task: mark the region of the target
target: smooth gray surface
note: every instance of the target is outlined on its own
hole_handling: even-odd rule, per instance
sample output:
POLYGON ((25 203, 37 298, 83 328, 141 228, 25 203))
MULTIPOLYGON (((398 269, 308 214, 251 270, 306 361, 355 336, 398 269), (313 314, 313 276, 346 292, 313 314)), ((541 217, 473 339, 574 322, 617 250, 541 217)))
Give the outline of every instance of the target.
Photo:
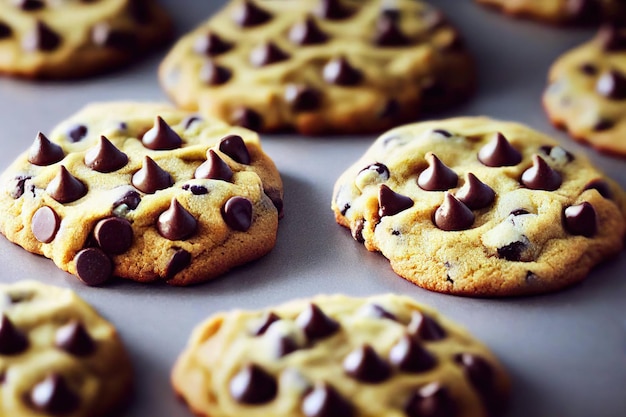
MULTIPOLYGON (((395 276, 386 260, 353 241, 348 231, 336 225, 329 205, 334 181, 371 143, 375 136, 316 139, 288 135, 263 137, 265 149, 276 162, 285 183, 285 217, 280 224, 278 244, 270 255, 208 284, 187 288, 172 288, 162 285, 145 286, 123 281, 103 288, 88 288, 44 258, 32 255, 0 237, 0 279, 7 282, 30 277, 52 284, 73 288, 118 326, 136 365, 137 394, 124 416, 178 417, 192 415, 173 396, 169 383, 169 371, 194 326, 215 311, 236 308, 258 308, 296 297, 338 292, 354 295, 394 292, 409 295, 436 308, 465 327, 491 347, 509 369, 515 385, 510 417, 620 417, 626 416, 626 258, 624 254, 594 270, 584 283, 552 295, 496 300, 462 298, 427 292, 395 276)), ((475 55, 480 73, 480 91, 467 105, 436 116, 443 117, 462 115, 483 115, 519 121, 555 136, 570 150, 584 152, 626 188, 626 161, 603 156, 575 143, 549 125, 539 103, 548 66, 562 52, 588 38, 590 31, 547 27, 534 23, 512 20, 474 5, 471 1, 441 0, 432 2, 440 6, 461 29, 475 55)), ((127 70, 99 78, 70 83, 36 83, 5 79, 0 80, 0 169, 4 168, 31 144, 38 130, 47 131, 88 102, 107 100, 165 100, 154 73, 164 51, 127 70)), ((217 8, 221 1, 171 0, 163 2, 172 12, 180 34, 193 27, 217 8)))

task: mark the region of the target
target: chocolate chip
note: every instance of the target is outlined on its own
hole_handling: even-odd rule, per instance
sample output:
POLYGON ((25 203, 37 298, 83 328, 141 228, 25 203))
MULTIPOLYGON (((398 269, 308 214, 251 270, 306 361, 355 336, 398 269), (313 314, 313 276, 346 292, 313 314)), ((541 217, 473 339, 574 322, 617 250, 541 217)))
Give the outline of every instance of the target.
POLYGON ((282 190, 272 188, 274 189, 264 189, 264 193, 268 196, 277 210, 279 219, 283 218, 284 214, 284 203, 282 197, 282 190))
POLYGON ((352 14, 352 10, 344 6, 341 0, 319 0, 319 4, 317 10, 317 14, 321 17, 331 20, 339 20, 344 19, 348 17, 352 14))
POLYGON ((41 0, 19 0, 12 2, 16 5, 15 6, 25 11, 34 11, 39 10, 45 7, 45 3, 41 0))
POLYGON ((384 181, 388 180, 390 176, 390 172, 388 168, 385 164, 379 163, 378 162, 369 165, 362 169, 359 173, 360 174, 364 172, 375 172, 377 177, 381 180, 384 181))
POLYGON ((286 87, 285 92, 285 100, 290 105, 294 112, 303 112, 315 110, 320 107, 322 100, 322 94, 319 90, 303 85, 297 85, 291 84, 286 87))
POLYGON ((253 331, 252 330, 252 335, 256 336, 260 336, 264 334, 270 326, 272 324, 277 321, 281 319, 278 315, 273 312, 268 312, 263 315, 261 320, 261 324, 253 331))
POLYGON ((293 25, 290 30, 288 35, 291 42, 298 45, 312 45, 325 43, 328 39, 328 35, 321 30, 315 21, 313 17, 309 16, 306 19, 293 25))
POLYGON ((502 133, 497 133, 493 139, 479 150, 478 154, 478 158, 481 163, 487 166, 492 167, 513 166, 519 164, 522 159, 521 153, 514 148, 508 141, 502 133))
POLYGON ((190 253, 183 249, 177 249, 170 259, 166 267, 165 274, 165 279, 168 280, 172 278, 177 274, 190 265, 192 257, 190 253))
POLYGON ((217 180, 228 181, 232 180, 233 172, 231 169, 217 154, 213 149, 209 149, 207 156, 207 160, 195 169, 194 178, 199 179, 212 179, 217 180))
POLYGON ((559 188, 562 183, 562 178, 560 174, 549 166, 541 156, 535 154, 533 157, 533 166, 524 171, 521 177, 521 183, 529 189, 540 190, 553 191, 559 188))
POLYGON ((530 214, 528 210, 524 209, 516 209, 510 213, 511 215, 516 216, 530 214))
POLYGON ((238 231, 246 232, 251 227, 253 218, 253 206, 249 199, 242 197, 236 196, 230 198, 224 205, 221 210, 222 216, 226 224, 231 228, 238 231))
POLYGON ((497 249, 498 257, 503 258, 509 261, 514 261, 516 262, 521 260, 522 254, 527 245, 526 242, 516 241, 497 249))
POLYGON ((581 235, 587 237, 593 237, 597 232, 597 219, 596 212, 592 205, 586 201, 580 204, 567 207, 564 211, 564 225, 566 230, 570 233, 576 235, 581 235))
POLYGON ((149 157, 145 156, 142 166, 132 177, 132 184, 139 190, 148 194, 152 194, 159 190, 165 189, 173 185, 173 180, 169 173, 165 171, 153 160, 149 157))
POLYGON ((186 184, 181 187, 185 190, 191 191, 190 192, 194 195, 204 195, 209 193, 209 191, 206 187, 199 185, 192 185, 186 184))
POLYGON ((579 69, 582 73, 586 75, 593 76, 597 74, 598 70, 596 66, 590 63, 585 63, 581 65, 580 64, 579 69))
POLYGON ((43 133, 39 132, 37 135, 35 140, 29 149, 28 157, 28 161, 32 164, 39 166, 47 166, 60 161, 64 158, 64 151, 60 146, 50 141, 43 133))
POLYGON ((409 373, 420 373, 431 369, 436 365, 436 361, 434 357, 418 343, 419 342, 409 335, 404 335, 399 340, 391 349, 389 355, 389 361, 401 371, 409 373))
POLYGON ((592 127, 593 131, 598 132, 609 130, 615 126, 615 121, 603 118, 597 121, 596 124, 592 127))
POLYGON ((420 188, 429 191, 444 191, 457 186, 458 180, 458 175, 443 163, 439 159, 434 153, 428 153, 426 156, 429 166, 419 174, 417 182, 420 188))
POLYGON ((454 360, 462 367, 465 375, 472 385, 478 392, 484 404, 488 411, 488 415, 493 416, 502 415, 506 404, 506 396, 501 395, 497 390, 495 384, 495 377, 494 372, 490 364, 483 358, 474 354, 468 353, 462 353, 455 356, 454 360))
POLYGON ((365 221, 362 217, 355 222, 355 225, 351 231, 351 232, 353 239, 360 243, 364 243, 363 231, 364 229, 365 221))
POLYGON ((85 154, 84 161, 86 166, 98 172, 107 173, 115 171, 125 166, 128 161, 127 155, 121 151, 104 136, 100 136, 98 144, 94 147, 88 150, 85 154))
POLYGON ((601 19, 602 13, 602 7, 598 1, 599 0, 566 0, 564 6, 565 14, 568 16, 571 23, 588 24, 592 24, 597 22, 601 19))
POLYGON ((585 190, 595 189, 601 196, 607 199, 611 199, 612 197, 612 193, 610 188, 607 182, 603 180, 598 179, 593 181, 586 185, 585 190))
POLYGON ((315 304, 309 304, 298 316, 296 319, 296 323, 304 332, 309 340, 323 339, 333 334, 339 330, 340 326, 338 322, 328 316, 315 304))
POLYGON ((87 356, 94 352, 96 347, 94 341, 85 328, 80 322, 74 320, 59 328, 55 334, 55 345, 56 347, 76 356, 87 356))
POLYGON ((51 180, 46 189, 46 192, 56 201, 63 204, 69 203, 77 200, 83 197, 87 192, 86 186, 69 172, 62 164, 59 168, 58 174, 51 180))
POLYGON ((195 234, 197 230, 198 224, 197 220, 174 197, 171 201, 169 208, 158 216, 157 229, 160 235, 167 239, 172 241, 181 240, 185 240, 195 234))
POLYGON ((113 266, 111 261, 107 255, 99 248, 86 248, 77 253, 74 259, 77 275, 80 280, 87 285, 92 286, 98 286, 103 284, 109 280, 112 276, 113 270, 113 266))
POLYGON ((412 394, 405 407, 405 411, 408 417, 450 417, 456 415, 456 405, 449 391, 438 382, 432 382, 422 387, 412 394))
POLYGON ((242 164, 249 165, 251 161, 250 155, 245 143, 242 137, 237 135, 229 135, 223 138, 222 138, 219 144, 219 150, 223 153, 230 157, 235 161, 242 164))
POLYGON ((239 8, 238 8, 233 15, 233 19, 240 27, 249 27, 261 25, 271 20, 272 16, 270 13, 256 5, 255 3, 250 0, 244 0, 239 8))
POLYGON ((14 183, 15 183, 12 190, 10 191, 10 195, 13 199, 17 199, 19 198, 24 194, 25 190, 25 182, 29 180, 33 177, 29 176, 19 175, 13 179, 14 183))
POLYGON ((232 115, 232 124, 246 128, 255 131, 260 131, 263 125, 263 120, 261 115, 257 112, 247 107, 240 107, 235 110, 232 115))
POLYGON ((133 239, 133 230, 129 221, 125 219, 116 217, 110 217, 99 221, 94 228, 94 236, 100 248, 106 253, 115 255, 124 253, 131 247, 133 239))
POLYGON ((407 327, 408 333, 421 339, 427 341, 437 341, 446 338, 446 333, 442 327, 433 319, 429 316, 417 311, 412 311, 411 320, 407 327))
POLYGON ((68 132, 68 136, 71 142, 78 142, 85 138, 87 136, 88 130, 87 126, 83 125, 74 125, 68 132))
POLYGON ((353 86, 359 84, 363 79, 363 73, 350 64, 345 57, 341 56, 342 57, 335 58, 326 63, 323 69, 323 77, 326 82, 330 84, 334 84, 344 86, 353 86))
POLYGON ((367 308, 368 308, 367 313, 371 316, 380 319, 386 319, 394 321, 398 321, 398 318, 396 316, 377 304, 369 304, 367 308))
POLYGON ((289 55, 279 48, 274 43, 270 41, 262 44, 253 49, 250 55, 250 62, 253 66, 257 67, 261 67, 269 65, 283 61, 289 59, 289 55))
POLYGON ((192 115, 187 117, 181 122, 185 128, 185 129, 189 129, 194 123, 199 122, 203 120, 202 118, 196 115, 192 115))
POLYGON ((135 210, 141 201, 141 196, 135 190, 130 190, 124 194, 121 198, 117 200, 113 204, 114 209, 119 206, 124 205, 130 210, 135 210))
POLYGON ((254 364, 250 364, 243 367, 230 381, 229 388, 231 396, 239 403, 252 405, 268 403, 276 397, 278 389, 275 378, 260 367, 254 364))
POLYGON ((455 196, 448 192, 446 192, 442 205, 437 208, 434 215, 434 224, 440 229, 446 231, 459 231, 469 229, 472 225, 474 223, 475 217, 471 210, 462 202, 458 200, 455 196))
POLYGON ((1 21, 0 22, 0 40, 5 39, 11 37, 13 32, 10 26, 9 26, 5 23, 1 21))
POLYGON ((101 22, 94 26, 91 31, 91 38, 94 44, 101 47, 116 49, 122 51, 130 51, 137 48, 138 40, 134 33, 127 31, 116 29, 106 22, 101 22))
POLYGON ((78 408, 80 401, 79 396, 72 391, 63 377, 56 373, 51 373, 46 378, 35 385, 29 395, 29 403, 36 409, 43 412, 54 415, 63 415, 70 414, 78 408))
POLYGON ((232 49, 233 45, 231 42, 226 41, 221 37, 214 32, 211 31, 206 34, 198 36, 194 43, 194 51, 199 54, 203 55, 212 56, 216 56, 225 53, 232 49))
POLYGON ((626 50, 626 36, 623 35, 619 27, 611 24, 604 24, 600 29, 596 37, 597 40, 601 45, 604 51, 609 52, 617 52, 626 50))
POLYGON ((154 126, 143 135, 142 142, 145 147, 154 150, 170 150, 180 148, 182 145, 182 139, 167 123, 164 119, 159 116, 156 116, 154 126))
POLYGON ((365 345, 350 352, 343 362, 343 368, 346 373, 352 377, 362 382, 369 383, 379 383, 384 381, 391 376, 391 368, 375 351, 370 345, 365 345))
POLYGON ((275 353, 277 358, 280 358, 286 356, 295 351, 299 349, 299 347, 296 342, 292 339, 288 337, 280 337, 277 342, 276 351, 275 353))
POLYGON ((626 99, 626 77, 620 72, 616 70, 611 70, 604 73, 598 78, 596 85, 596 91, 602 96, 608 99, 619 100, 626 99))
POLYGON ((303 414, 307 417, 352 417, 354 414, 354 410, 351 404, 345 399, 331 386, 324 382, 315 384, 312 390, 308 392, 303 398, 301 408, 303 414))
POLYGON ((414 205, 413 199, 395 192, 384 184, 381 184, 379 190, 379 217, 392 216, 410 208, 414 205))
POLYGON ((482 182, 472 173, 468 173, 466 176, 466 182, 457 192, 455 196, 459 201, 466 205, 469 209, 474 210, 480 209, 488 206, 495 200, 495 193, 492 188, 482 182))
POLYGON ((56 50, 60 45, 62 40, 61 37, 41 20, 37 20, 35 27, 32 31, 25 35, 22 44, 23 49, 30 52, 40 51, 45 52, 50 52, 56 50))
POLYGON ((0 355, 15 355, 21 353, 27 349, 29 344, 26 337, 13 323, 3 312, 0 321, 0 355))
POLYGON ((47 206, 43 206, 36 211, 31 220, 31 231, 37 240, 43 243, 49 243, 53 241, 59 228, 60 223, 60 219, 56 212, 51 208, 47 206))
POLYGON ((378 19, 375 38, 374 39, 375 44, 382 47, 395 47, 408 45, 410 41, 406 35, 401 30, 396 19, 388 17, 384 15, 378 19))
POLYGON ((221 66, 210 60, 207 60, 203 65, 200 71, 200 80, 204 83, 211 86, 216 86, 224 84, 230 80, 232 76, 232 71, 226 67, 221 66))

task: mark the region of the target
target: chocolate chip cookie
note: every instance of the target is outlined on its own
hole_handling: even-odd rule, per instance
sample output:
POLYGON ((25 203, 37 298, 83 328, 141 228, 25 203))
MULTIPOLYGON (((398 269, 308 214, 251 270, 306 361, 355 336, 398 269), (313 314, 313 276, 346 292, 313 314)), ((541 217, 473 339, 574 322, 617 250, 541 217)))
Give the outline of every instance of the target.
POLYGON ((203 118, 158 103, 98 103, 89 106, 55 128, 49 136, 39 133, 28 151, 21 155, 0 177, 0 211, 6 214, 0 219, 0 231, 10 240, 30 251, 51 258, 61 269, 71 272, 88 285, 100 285, 115 276, 143 282, 162 280, 173 285, 186 285, 201 282, 217 276, 236 266, 261 257, 273 248, 282 207, 282 183, 274 164, 261 148, 258 136, 249 130, 230 126, 218 120, 203 118))
POLYGON ((173 387, 195 414, 216 417, 236 417, 247 415, 278 417, 437 416, 478 417, 503 415, 509 394, 509 378, 493 354, 464 330, 442 317, 436 312, 406 297, 391 294, 359 298, 336 295, 299 300, 260 311, 235 311, 214 315, 196 328, 187 347, 178 360, 172 372, 173 387))
POLYGON ((566 53, 557 60, 550 69, 548 84, 543 96, 543 104, 550 119, 557 127, 567 130, 574 139, 587 143, 603 152, 626 157, 626 61, 624 53, 626 49, 626 30, 613 25, 607 25, 602 28, 592 40, 566 53))
POLYGON ((416 117, 423 112, 450 105, 467 97, 473 87, 475 76, 472 63, 459 34, 439 11, 422 2, 409 0, 386 2, 375 0, 306 0, 285 2, 281 0, 234 0, 195 30, 181 39, 161 64, 160 78, 163 88, 179 106, 221 118, 227 122, 260 131, 275 131, 293 129, 304 134, 349 133, 380 131, 416 117))
POLYGON ((131 394, 133 374, 129 359, 115 328, 72 291, 46 285, 32 281, 22 281, 12 284, 0 284, 0 372, 3 394, 0 409, 0 415, 28 417, 57 416, 95 417, 108 415, 126 402, 131 394))
POLYGON ((83 77, 120 67, 134 60, 142 53, 164 43, 171 37, 172 29, 169 17, 155 0, 5 0, 0 3, 0 73, 32 78, 48 78, 61 79, 83 77))
POLYGON ((335 186, 332 208, 338 223, 350 229, 353 237, 371 251, 379 251, 390 260, 393 270, 404 278, 422 287, 439 292, 473 296, 508 296, 554 291, 584 279, 593 266, 622 250, 626 227, 626 195, 619 185, 604 175, 582 156, 570 153, 549 137, 522 125, 483 118, 468 117, 406 125, 383 134, 360 159, 342 174, 335 186))

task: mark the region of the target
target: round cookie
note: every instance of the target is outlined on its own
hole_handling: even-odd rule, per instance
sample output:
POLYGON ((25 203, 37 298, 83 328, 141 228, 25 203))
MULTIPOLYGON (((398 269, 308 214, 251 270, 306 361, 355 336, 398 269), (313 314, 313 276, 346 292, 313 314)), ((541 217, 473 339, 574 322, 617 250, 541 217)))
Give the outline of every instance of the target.
POLYGON ((395 272, 406 279, 429 290, 468 296, 510 296, 553 291, 582 280, 593 266, 622 250, 626 226, 626 194, 616 183, 606 177, 581 155, 572 155, 547 136, 522 125, 478 117, 468 117, 406 125, 383 134, 360 159, 344 172, 336 182, 332 204, 337 223, 351 230, 353 237, 371 251, 379 251, 389 260, 395 272))
POLYGON ((172 29, 169 17, 155 0, 3 0, 0 4, 0 73, 32 78, 68 79, 87 76, 117 68, 134 60, 143 53, 165 42, 171 37, 172 29))
POLYGON ((72 291, 45 285, 32 281, 22 281, 12 284, 0 284, 0 303, 2 314, 0 321, 0 371, 3 395, 0 401, 0 415, 7 416, 33 417, 52 416, 95 417, 110 415, 126 403, 132 391, 133 372, 128 356, 115 328, 72 291))
POLYGON ((88 285, 99 285, 114 276, 145 282, 161 280, 173 285, 187 285, 211 279, 234 267, 263 256, 274 247, 282 204, 282 182, 274 164, 261 148, 258 136, 249 130, 229 126, 218 120, 202 118, 160 103, 98 103, 87 107, 55 128, 48 138, 40 132, 29 150, 20 156, 0 177, 0 211, 6 214, 0 219, 0 231, 10 240, 30 251, 51 258, 60 268, 76 275, 88 285))
POLYGON ((508 399, 510 384, 505 370, 490 351, 465 331, 433 311, 407 297, 388 294, 361 298, 337 295, 298 300, 260 311, 233 311, 214 315, 195 329, 187 347, 177 360, 172 372, 172 383, 176 391, 196 415, 218 417, 258 416, 273 417, 347 417, 388 416, 401 417, 442 416, 471 417, 503 415, 508 399))
POLYGON ((543 96, 543 105, 552 123, 565 130, 576 140, 587 143, 600 151, 625 157, 626 153, 626 30, 611 26, 604 26, 592 40, 566 53, 557 60, 550 69, 548 84, 543 96))
POLYGON ((473 90, 475 76, 473 66, 459 34, 439 11, 419 1, 403 0, 388 3, 372 0, 306 0, 285 2, 281 0, 233 0, 206 22, 179 41, 161 64, 159 72, 162 87, 180 107, 215 116, 233 124, 267 132, 293 129, 302 134, 352 133, 379 131, 416 118, 419 114, 461 101, 473 90))

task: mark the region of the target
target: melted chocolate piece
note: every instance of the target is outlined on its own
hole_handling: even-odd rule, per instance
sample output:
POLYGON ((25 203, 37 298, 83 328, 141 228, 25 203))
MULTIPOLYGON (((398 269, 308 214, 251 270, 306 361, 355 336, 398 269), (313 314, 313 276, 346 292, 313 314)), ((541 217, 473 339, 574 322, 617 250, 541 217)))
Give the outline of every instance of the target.
POLYGON ((321 106, 322 98, 322 94, 319 90, 303 85, 292 85, 287 86, 285 90, 285 99, 287 103, 289 103, 294 112, 303 112, 316 110, 321 106))
POLYGON ((0 40, 11 37, 13 32, 10 26, 9 26, 5 23, 1 21, 0 22, 0 40))
POLYGON ((342 57, 335 58, 329 61, 323 68, 323 77, 326 82, 330 84, 334 84, 344 86, 353 86, 362 82, 363 78, 363 73, 350 64, 345 57, 341 56, 342 57))
POLYGON ((457 192, 455 196, 459 201, 466 205, 469 209, 474 210, 480 209, 488 206, 493 203, 495 197, 495 193, 492 188, 482 182, 472 173, 468 173, 466 177, 466 182, 457 192))
POLYGON ((113 270, 113 266, 111 261, 107 255, 99 248, 86 248, 77 253, 74 258, 74 262, 76 267, 76 274, 82 282, 89 286, 98 286, 103 284, 109 280, 112 276, 113 270))
POLYGON ((610 188, 607 182, 603 180, 599 179, 591 182, 585 187, 585 190, 594 189, 603 197, 607 199, 611 199, 612 197, 612 193, 610 188))
POLYGON ((29 403, 36 409, 43 412, 54 415, 63 415, 70 414, 78 408, 81 399, 72 391, 63 377, 56 373, 52 373, 34 386, 28 397, 29 403))
POLYGON ((95 25, 92 29, 91 34, 91 38, 94 44, 101 47, 116 49, 122 51, 130 51, 137 48, 138 40, 135 34, 131 32, 116 29, 106 22, 102 22, 95 25))
POLYGON ((303 21, 299 22, 292 26, 289 32, 289 40, 293 43, 299 45, 312 45, 325 43, 328 39, 328 35, 321 30, 315 21, 313 17, 309 16, 303 21))
POLYGON ((45 3, 41 0, 18 0, 17 2, 12 2, 16 5, 15 6, 25 11, 34 11, 39 10, 45 7, 45 3))
POLYGON ((170 150, 180 148, 182 145, 182 138, 159 116, 157 116, 153 127, 144 134, 142 138, 142 142, 145 147, 154 150, 170 150))
POLYGON ((233 15, 233 19, 240 27, 251 27, 263 24, 271 20, 272 16, 270 13, 256 5, 252 0, 244 0, 239 8, 235 12, 233 15))
POLYGON ((344 19, 348 17, 352 14, 352 10, 344 6, 341 0, 319 0, 319 5, 317 9, 317 13, 319 16, 329 20, 340 20, 344 19))
POLYGON ((229 135, 223 138, 222 138, 219 144, 219 150, 223 153, 230 157, 235 161, 242 164, 249 165, 251 161, 250 155, 245 143, 242 137, 237 135, 229 135))
POLYGON ((57 330, 55 334, 55 346, 75 356, 87 356, 94 352, 96 348, 95 342, 81 323, 77 321, 72 321, 57 330))
POLYGON ((434 215, 434 224, 440 229, 446 231, 457 231, 469 229, 472 225, 474 223, 475 217, 471 210, 463 203, 450 193, 446 192, 442 205, 437 208, 434 215))
POLYGON ((130 210, 135 210, 141 201, 141 196, 135 190, 130 190, 124 194, 121 198, 114 202, 113 206, 114 208, 119 206, 124 205, 130 210))
POLYGON ((626 36, 623 35, 619 27, 611 24, 605 24, 599 29, 596 39, 601 45, 604 51, 609 52, 617 52, 626 50, 626 36))
POLYGON ((133 230, 129 221, 125 219, 116 217, 110 217, 99 221, 94 228, 94 236, 100 248, 106 253, 115 255, 124 253, 131 247, 133 240, 133 230))
POLYGON ((322 382, 316 384, 314 388, 303 397, 301 408, 303 414, 307 417, 351 417, 355 414, 352 405, 337 392, 333 387, 326 383, 322 382))
POLYGON ((103 173, 109 173, 120 169, 126 165, 128 161, 127 155, 121 151, 110 142, 105 136, 101 136, 97 145, 86 152, 84 159, 85 165, 94 170, 103 173))
POLYGON ((503 134, 497 133, 493 139, 479 150, 478 155, 479 161, 485 165, 491 167, 514 166, 520 163, 522 159, 521 153, 514 148, 508 141, 503 134))
POLYGON ((131 182, 138 190, 148 194, 152 194, 159 190, 165 189, 173 185, 174 181, 168 172, 164 171, 156 162, 149 157, 145 155, 143 164, 140 170, 133 174, 131 182))
POLYGON ((73 142, 78 142, 85 138, 87 136, 88 130, 87 126, 83 125, 77 125, 73 127, 68 131, 68 136, 72 143, 73 142))
POLYGON ((418 343, 419 342, 409 335, 404 335, 391 349, 389 355, 389 361, 401 371, 409 373, 420 373, 431 369, 436 365, 436 361, 434 357, 418 343))
POLYGON ((422 387, 411 396, 405 407, 405 411, 408 417, 451 417, 456 415, 456 405, 449 391, 438 382, 433 382, 422 387))
POLYGON ((29 149, 28 160, 30 163, 38 166, 47 166, 60 161, 64 158, 64 151, 60 146, 50 141, 43 133, 39 132, 37 135, 35 140, 29 149))
POLYGON ((264 314, 260 324, 257 329, 252 332, 252 335, 256 336, 260 336, 264 334, 270 326, 272 324, 277 321, 281 319, 278 315, 273 312, 268 312, 264 314))
POLYGON ((29 343, 26 337, 13 323, 3 312, 0 321, 0 355, 15 355, 24 352, 28 347, 29 343))
POLYGON ((621 100, 626 99, 626 77, 620 72, 616 70, 611 70, 606 72, 599 77, 596 84, 596 91, 602 96, 608 99, 617 100, 621 100))
POLYGON ((227 83, 231 79, 232 75, 232 71, 226 67, 218 65, 214 62, 210 60, 207 60, 202 67, 200 71, 200 80, 204 83, 211 86, 216 86, 221 85, 227 83))
POLYGON ((385 164, 379 163, 374 163, 369 165, 362 169, 359 173, 366 171, 374 171, 378 174, 377 175, 382 181, 386 181, 390 176, 390 172, 388 168, 385 164))
POLYGON ((31 231, 37 240, 43 243, 49 243, 53 241, 58 231, 60 224, 60 219, 57 213, 51 208, 47 206, 43 206, 36 211, 31 220, 31 231))
POLYGON ((520 261, 522 257, 522 253, 527 246, 525 242, 516 241, 518 242, 513 242, 503 247, 497 249, 498 257, 503 258, 507 260, 516 262, 520 261))
POLYGON ((407 327, 407 330, 410 335, 418 337, 423 340, 428 341, 437 341, 446 338, 447 335, 444 329, 432 318, 418 311, 414 311, 411 316, 411 320, 407 327))
POLYGON ((296 324, 302 329, 309 340, 322 339, 332 335, 340 329, 340 324, 336 321, 328 316, 315 304, 309 304, 298 316, 296 319, 296 324))
POLYGON ((593 127, 593 131, 598 132, 609 130, 615 126, 615 121, 610 120, 605 118, 601 118, 593 127))
POLYGON ((225 53, 232 49, 233 45, 231 42, 226 41, 221 37, 214 32, 211 31, 206 34, 198 36, 194 44, 194 51, 199 54, 203 55, 212 56, 216 56, 225 53))
POLYGON ((257 112, 247 107, 240 107, 233 112, 232 117, 232 124, 246 128, 255 131, 260 131, 263 125, 263 120, 261 115, 257 112))
POLYGON ((261 67, 269 65, 283 61, 289 59, 289 55, 279 48, 272 42, 266 42, 253 49, 250 55, 250 62, 253 66, 257 67, 261 67))
POLYGON ((533 166, 524 171, 521 177, 521 183, 529 189, 540 190, 553 191, 559 188, 562 183, 562 178, 560 174, 549 166, 541 156, 535 154, 533 157, 533 166))
POLYGON ((231 181, 234 172, 231 169, 217 154, 213 149, 209 149, 207 156, 207 160, 196 169, 194 174, 194 178, 199 179, 210 179, 226 181, 231 181))
POLYGON ((354 240, 360 243, 364 243, 365 241, 364 237, 363 236, 363 232, 365 224, 365 219, 361 218, 356 221, 354 228, 351 231, 352 236, 354 240))
POLYGON ((406 35, 401 30, 398 23, 397 18, 390 18, 386 15, 382 15, 377 22, 377 32, 374 39, 375 44, 382 47, 395 47, 408 45, 410 41, 406 35))
POLYGON ((278 389, 276 381, 274 377, 255 364, 251 364, 243 367, 233 378, 230 382, 229 387, 230 393, 234 400, 240 403, 253 405, 266 403, 271 401, 276 397, 278 389))
POLYGON ((25 186, 26 181, 30 180, 32 177, 30 176, 26 176, 21 175, 17 176, 13 179, 14 183, 13 189, 9 191, 10 196, 14 199, 18 199, 19 198, 24 194, 26 185, 25 186))
POLYGON ((76 178, 62 165, 59 168, 58 174, 51 180, 46 189, 46 192, 56 201, 63 204, 70 203, 83 197, 87 192, 87 188, 81 181, 76 178))
POLYGON ((381 184, 379 190, 379 217, 392 216, 410 208, 414 205, 413 199, 395 192, 384 184, 381 184))
POLYGON ((55 32, 41 20, 37 20, 35 28, 25 36, 22 45, 23 49, 30 52, 40 51, 45 52, 50 52, 56 50, 60 45, 62 40, 60 36, 55 32))
POLYGON ((236 196, 229 199, 222 208, 221 213, 226 224, 231 228, 238 231, 245 232, 251 227, 253 218, 253 205, 249 200, 243 197, 236 196))
POLYGON ((191 254, 187 251, 183 249, 177 249, 175 253, 172 256, 166 267, 165 275, 164 279, 168 280, 172 278, 177 274, 186 268, 190 264, 192 259, 191 254))
POLYGON ((567 207, 564 211, 564 225, 566 230, 570 233, 576 235, 581 235, 587 237, 593 237, 597 232, 597 217, 596 212, 592 205, 586 201, 580 204, 567 207))
POLYGON ((362 382, 369 383, 380 383, 388 379, 391 375, 391 368, 375 351, 370 345, 364 345, 348 354, 343 363, 343 367, 345 372, 352 377, 362 382))
POLYGON ((439 160, 435 154, 430 153, 425 156, 430 166, 420 173, 417 180, 419 187, 427 191, 444 191, 457 186, 458 180, 458 175, 452 170, 439 160))
POLYGON ((174 197, 171 201, 169 208, 160 214, 157 223, 157 229, 160 235, 169 240, 174 241, 187 239, 196 233, 198 225, 197 221, 174 197))

